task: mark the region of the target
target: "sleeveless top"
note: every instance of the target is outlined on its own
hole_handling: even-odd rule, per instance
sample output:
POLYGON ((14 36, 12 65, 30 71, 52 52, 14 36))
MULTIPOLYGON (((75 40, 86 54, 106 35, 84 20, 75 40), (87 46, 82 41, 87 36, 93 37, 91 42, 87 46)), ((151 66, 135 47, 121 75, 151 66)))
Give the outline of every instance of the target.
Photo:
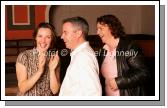
MULTIPOLYGON (((53 95, 51 90, 50 89, 49 71, 48 70, 49 57, 47 57, 43 74, 41 76, 32 88, 25 93, 24 96, 51 96, 53 95)), ((39 56, 37 49, 33 48, 35 49, 27 50, 19 54, 17 59, 16 62, 20 63, 26 67, 27 77, 27 79, 31 78, 35 72, 36 73, 38 70, 38 63, 39 65, 38 54, 39 56)), ((17 95, 22 95, 19 91, 17 95)))

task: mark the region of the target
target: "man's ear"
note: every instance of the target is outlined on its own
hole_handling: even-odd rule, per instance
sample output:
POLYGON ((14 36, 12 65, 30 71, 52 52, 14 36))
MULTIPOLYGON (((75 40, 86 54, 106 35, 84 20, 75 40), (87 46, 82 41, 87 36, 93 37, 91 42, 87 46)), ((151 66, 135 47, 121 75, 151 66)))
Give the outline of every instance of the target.
POLYGON ((83 32, 80 30, 78 30, 77 33, 77 37, 83 36, 82 35, 83 32))

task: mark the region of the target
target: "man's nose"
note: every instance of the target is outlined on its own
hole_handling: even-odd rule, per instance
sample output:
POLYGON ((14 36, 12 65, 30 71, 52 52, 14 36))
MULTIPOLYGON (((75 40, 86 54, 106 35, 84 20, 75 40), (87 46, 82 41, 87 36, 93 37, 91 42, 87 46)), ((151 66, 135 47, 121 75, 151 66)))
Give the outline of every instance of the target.
POLYGON ((61 38, 62 40, 64 37, 62 33, 61 38))

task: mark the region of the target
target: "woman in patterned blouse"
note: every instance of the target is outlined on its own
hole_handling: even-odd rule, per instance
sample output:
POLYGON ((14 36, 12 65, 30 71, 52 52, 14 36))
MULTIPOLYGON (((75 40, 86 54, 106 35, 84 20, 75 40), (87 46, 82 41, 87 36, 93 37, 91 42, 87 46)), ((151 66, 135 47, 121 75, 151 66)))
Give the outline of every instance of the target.
POLYGON ((55 52, 50 53, 51 49, 53 48, 56 37, 55 36, 54 26, 48 23, 40 23, 36 29, 35 30, 33 34, 34 43, 35 47, 33 49, 27 50, 19 54, 16 63, 16 72, 18 83, 18 85, 19 91, 17 95, 26 96, 51 96, 57 94, 59 91, 60 85, 59 81, 60 69, 58 61, 59 61, 58 52, 53 53, 55 52))

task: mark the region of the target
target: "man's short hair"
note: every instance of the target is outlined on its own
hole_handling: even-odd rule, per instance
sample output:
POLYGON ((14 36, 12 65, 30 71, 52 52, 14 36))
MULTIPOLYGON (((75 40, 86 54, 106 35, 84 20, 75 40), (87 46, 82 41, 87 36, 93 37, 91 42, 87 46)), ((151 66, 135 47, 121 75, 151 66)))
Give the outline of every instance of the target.
POLYGON ((84 38, 88 35, 89 27, 88 23, 84 18, 80 17, 77 16, 77 17, 68 18, 63 20, 63 24, 69 22, 73 24, 75 26, 80 30, 83 32, 84 36, 84 38))

